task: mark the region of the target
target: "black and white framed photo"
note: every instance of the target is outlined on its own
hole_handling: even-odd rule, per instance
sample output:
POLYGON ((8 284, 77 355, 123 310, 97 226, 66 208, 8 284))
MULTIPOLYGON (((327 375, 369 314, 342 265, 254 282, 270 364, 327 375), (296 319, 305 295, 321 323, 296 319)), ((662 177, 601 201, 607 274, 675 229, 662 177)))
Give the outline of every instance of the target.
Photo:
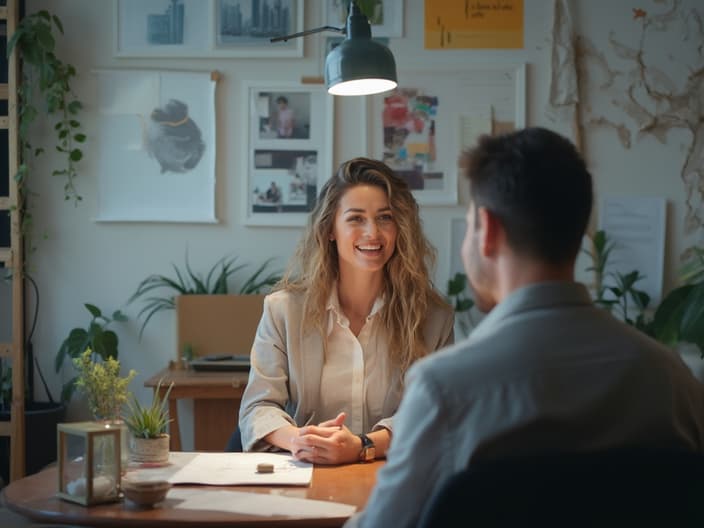
POLYGON ((392 91, 370 97, 367 138, 370 156, 383 161, 407 181, 419 203, 425 205, 455 205, 458 201, 458 171, 457 162, 462 149, 471 145, 479 135, 497 133, 525 126, 525 65, 470 65, 458 71, 399 71, 399 86, 392 91))
POLYGON ((301 31, 303 27, 303 0, 114 0, 114 56, 122 57, 303 57, 303 39, 293 39, 286 42, 271 43, 270 38, 301 31))
POLYGON ((322 183, 330 177, 332 166, 333 100, 322 85, 304 85, 297 83, 287 83, 247 81, 243 83, 244 116, 246 116, 247 128, 242 157, 244 164, 242 173, 243 224, 254 226, 303 226, 313 208, 322 183))
POLYGON ((299 38, 283 42, 270 43, 272 37, 287 35, 303 30, 303 0, 215 0, 215 52, 219 55, 238 57, 303 57, 303 39, 299 38))

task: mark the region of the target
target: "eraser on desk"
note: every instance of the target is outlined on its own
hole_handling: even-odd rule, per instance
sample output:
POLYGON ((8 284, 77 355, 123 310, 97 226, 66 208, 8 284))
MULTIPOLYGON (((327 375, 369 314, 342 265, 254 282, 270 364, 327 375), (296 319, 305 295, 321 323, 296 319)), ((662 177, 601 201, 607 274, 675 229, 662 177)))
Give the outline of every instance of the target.
POLYGON ((270 463, 258 463, 257 466, 257 473, 273 473, 274 471, 274 465, 270 463))

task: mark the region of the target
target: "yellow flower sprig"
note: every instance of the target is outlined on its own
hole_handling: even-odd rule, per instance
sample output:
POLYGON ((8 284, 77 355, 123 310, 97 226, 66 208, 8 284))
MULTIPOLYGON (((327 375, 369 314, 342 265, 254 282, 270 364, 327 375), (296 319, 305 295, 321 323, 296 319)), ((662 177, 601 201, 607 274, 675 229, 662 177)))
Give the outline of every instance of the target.
POLYGON ((119 361, 111 357, 104 361, 97 361, 93 359, 92 349, 87 348, 80 357, 74 359, 73 363, 79 373, 76 382, 76 388, 86 395, 90 411, 96 419, 116 420, 120 418, 122 406, 128 401, 128 385, 136 375, 136 371, 131 369, 126 377, 120 377, 120 365, 119 361))

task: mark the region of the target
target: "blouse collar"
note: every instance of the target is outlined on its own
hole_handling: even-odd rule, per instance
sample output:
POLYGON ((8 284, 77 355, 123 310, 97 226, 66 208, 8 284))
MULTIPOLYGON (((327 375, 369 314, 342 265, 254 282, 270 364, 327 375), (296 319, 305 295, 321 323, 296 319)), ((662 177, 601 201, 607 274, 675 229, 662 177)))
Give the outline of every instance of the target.
MULTIPOLYGON (((328 335, 332 332, 333 326, 335 322, 342 326, 347 327, 349 326, 349 320, 343 312, 340 306, 338 292, 338 284, 336 280, 332 286, 326 309, 329 313, 327 333, 328 335)), ((384 305, 383 291, 375 300, 371 310, 367 317, 367 321, 371 320, 381 309, 384 305)))

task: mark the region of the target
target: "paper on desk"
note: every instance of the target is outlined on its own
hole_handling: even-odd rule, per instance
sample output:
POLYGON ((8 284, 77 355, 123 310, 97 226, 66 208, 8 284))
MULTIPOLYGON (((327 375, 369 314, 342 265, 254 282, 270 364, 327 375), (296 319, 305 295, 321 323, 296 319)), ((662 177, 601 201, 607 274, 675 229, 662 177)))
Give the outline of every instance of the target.
POLYGON ((229 453, 199 453, 186 462, 181 468, 167 479, 173 484, 241 485, 308 485, 312 477, 313 465, 309 463, 295 460, 290 454, 276 453, 229 453), (259 463, 269 463, 274 465, 274 473, 257 473, 256 468, 259 463))
POLYGON ((280 495, 218 490, 190 488, 174 488, 169 491, 168 498, 183 501, 176 504, 174 508, 197 510, 221 511, 260 516, 280 516, 306 518, 325 518, 350 517, 356 510, 356 506, 335 502, 289 497, 280 495))

